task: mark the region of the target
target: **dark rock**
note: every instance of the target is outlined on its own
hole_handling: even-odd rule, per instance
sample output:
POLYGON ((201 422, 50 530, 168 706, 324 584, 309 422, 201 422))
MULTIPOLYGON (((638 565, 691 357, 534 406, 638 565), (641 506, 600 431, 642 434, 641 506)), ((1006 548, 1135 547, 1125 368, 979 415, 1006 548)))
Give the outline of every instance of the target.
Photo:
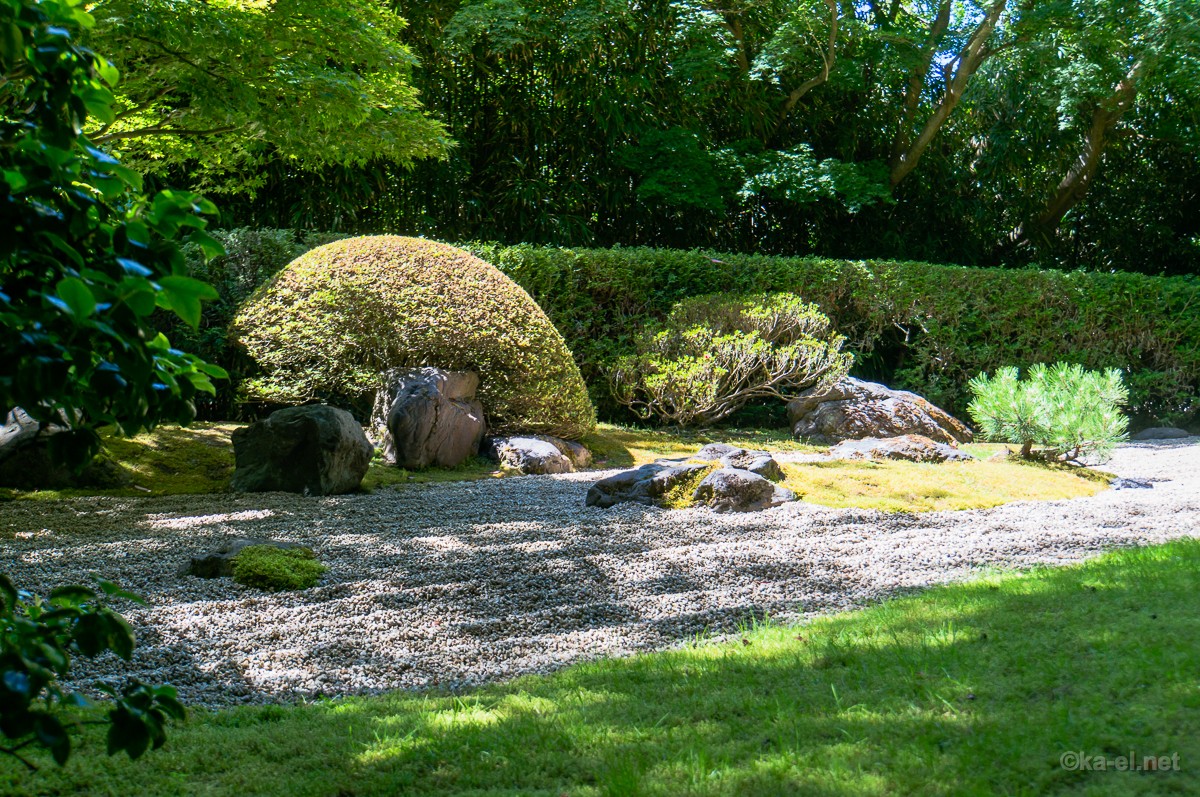
POLYGON ((883 385, 847 377, 825 392, 814 389, 800 395, 787 406, 794 437, 820 444, 833 444, 843 440, 869 438, 885 438, 911 434, 923 435, 937 442, 949 444, 972 441, 973 437, 969 427, 915 393, 890 389, 883 385))
POLYGON ((591 451, 581 443, 547 435, 536 434, 529 437, 551 443, 563 454, 569 459, 576 470, 588 469, 592 464, 593 458, 591 451))
POLYGON ((912 434, 881 439, 871 438, 844 441, 830 450, 829 455, 835 459, 889 459, 919 462, 937 462, 974 460, 973 456, 949 445, 935 441, 922 435, 912 434))
POLYGON ((53 460, 49 453, 48 441, 53 436, 69 429, 64 417, 61 423, 42 423, 34 419, 20 407, 9 412, 0 430, 0 485, 22 490, 77 488, 113 488, 129 484, 129 475, 103 453, 77 472, 53 460))
POLYGON ((738 449, 721 457, 720 461, 723 467, 743 470, 751 472, 773 481, 781 481, 784 477, 783 470, 777 461, 767 451, 738 449))
POLYGON ((244 538, 234 538, 213 551, 190 559, 189 563, 182 568, 179 574, 207 578, 230 577, 233 573, 233 561, 244 548, 252 546, 267 546, 283 549, 302 549, 312 553, 311 549, 297 543, 262 539, 244 538))
POLYGON ((711 443, 706 445, 695 454, 693 458, 706 461, 717 461, 728 455, 746 450, 732 445, 721 443, 711 443))
POLYGON ((370 425, 381 442, 383 460, 388 464, 412 470, 433 466, 455 467, 477 453, 486 427, 482 405, 474 396, 480 379, 474 372, 452 372, 434 368, 396 369, 385 373, 385 385, 377 394, 370 425))
POLYGON ((348 412, 324 405, 308 405, 275 411, 266 419, 235 431, 232 436, 236 465, 232 483, 233 490, 245 492, 277 491, 325 495, 346 493, 358 489, 368 469, 373 450, 361 427, 348 412))
POLYGON ((709 473, 695 491, 693 497, 696 502, 708 506, 718 512, 740 512, 757 511, 795 500, 795 496, 791 491, 777 486, 762 476, 748 471, 735 468, 722 468, 709 473))
POLYGON ((1143 430, 1131 436, 1130 440, 1137 441, 1148 441, 1157 440, 1180 439, 1192 436, 1187 430, 1175 427, 1151 427, 1143 430))
POLYGON ((599 481, 589 489, 586 499, 586 505, 607 508, 623 502, 632 502, 653 506, 661 506, 664 496, 673 488, 700 472, 707 470, 711 466, 703 463, 685 463, 679 464, 651 463, 632 470, 623 472, 599 481))
POLYGON ((485 439, 483 451, 503 468, 523 474, 555 474, 574 472, 572 460, 552 442, 534 437, 497 437, 485 439))
POLYGON ((1149 481, 1127 478, 1116 478, 1109 481, 1110 486, 1117 490, 1124 489, 1152 489, 1154 485, 1149 481))

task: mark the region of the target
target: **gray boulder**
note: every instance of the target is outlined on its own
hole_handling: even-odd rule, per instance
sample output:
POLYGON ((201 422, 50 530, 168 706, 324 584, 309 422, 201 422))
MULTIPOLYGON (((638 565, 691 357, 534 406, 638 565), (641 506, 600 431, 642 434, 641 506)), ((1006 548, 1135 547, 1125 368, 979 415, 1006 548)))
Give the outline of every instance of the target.
POLYGON ((1142 430, 1131 436, 1130 440, 1137 441, 1146 441, 1176 439, 1188 438, 1192 435, 1186 430, 1175 427, 1153 427, 1142 430))
POLYGON ((264 539, 242 538, 234 538, 212 551, 192 558, 180 571, 179 575, 189 575, 207 579, 232 576, 234 559, 244 548, 252 546, 267 546, 283 549, 298 549, 311 550, 297 543, 264 539))
POLYGON ((846 377, 826 392, 814 389, 801 394, 787 406, 794 437, 820 444, 833 444, 844 440, 870 438, 885 438, 913 434, 922 435, 938 442, 948 444, 970 442, 974 436, 965 424, 916 394, 906 391, 893 390, 881 384, 846 377))
POLYGON ((346 493, 358 489, 368 469, 373 450, 361 427, 347 411, 324 405, 309 405, 288 408, 274 412, 268 418, 237 430, 232 435, 235 457, 235 471, 232 481, 232 489, 243 492, 277 491, 325 495, 346 493))
POLYGON ((601 480, 592 486, 587 493, 586 505, 608 508, 622 502, 631 502, 653 506, 662 506, 664 497, 675 487, 709 468, 705 463, 684 463, 678 464, 652 463, 601 480))
POLYGON ((886 459, 925 462, 965 461, 975 459, 971 455, 947 444, 938 442, 922 435, 911 434, 887 438, 867 438, 859 440, 847 440, 832 448, 829 453, 833 459, 886 459))
POLYGON ((496 437, 485 440, 483 451, 503 468, 523 474, 556 474, 573 472, 575 468, 572 460, 553 443, 538 437, 496 437))
POLYGON ((745 451, 746 450, 726 443, 710 443, 701 448, 694 456, 695 459, 707 461, 719 461, 724 457, 736 453, 745 451))
POLYGON ((593 456, 590 450, 580 443, 552 436, 538 434, 527 436, 540 440, 551 443, 564 455, 569 459, 576 470, 581 470, 591 467, 593 460, 593 456))
POLYGON ((371 419, 371 426, 381 445, 383 459, 387 464, 413 470, 435 466, 453 468, 478 453, 486 425, 482 405, 474 396, 480 380, 474 372, 452 372, 434 368, 395 369, 386 373, 384 387, 378 391, 371 419))
POLYGON ((66 416, 60 413, 58 423, 41 423, 21 408, 15 408, 9 412, 0 428, 0 485, 23 490, 74 488, 111 488, 128 484, 128 475, 118 465, 102 454, 76 472, 51 458, 48 443, 51 437, 70 429, 66 416))
POLYGON ((734 468, 721 468, 710 473, 695 490, 693 497, 696 503, 705 505, 717 512, 742 512, 757 511, 795 500, 795 495, 789 490, 779 487, 764 477, 746 470, 734 468))
POLYGON ((784 477, 783 470, 777 461, 767 451, 740 449, 721 457, 720 461, 723 467, 747 471, 758 475, 773 481, 782 481, 784 477))
POLYGON ((0 428, 0 464, 13 456, 23 448, 31 444, 37 439, 42 428, 42 424, 34 419, 24 410, 18 407, 10 411, 7 415, 4 423, 0 428))

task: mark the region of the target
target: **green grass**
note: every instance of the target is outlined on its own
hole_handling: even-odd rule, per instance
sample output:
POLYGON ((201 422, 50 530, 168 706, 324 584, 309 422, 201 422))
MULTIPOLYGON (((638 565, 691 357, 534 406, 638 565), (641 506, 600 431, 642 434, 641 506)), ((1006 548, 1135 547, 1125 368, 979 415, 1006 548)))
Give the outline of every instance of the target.
POLYGON ((1157 547, 1119 551, 1074 568, 1040 568, 1027 574, 997 573, 794 627, 758 626, 727 642, 698 643, 675 651, 591 663, 455 695, 403 693, 294 707, 262 707, 196 713, 186 725, 173 727, 166 747, 137 762, 105 757, 99 729, 89 728, 69 765, 26 776, 14 763, 0 760, 0 792, 9 795, 278 795, 292 797, 447 794, 597 797, 612 795, 1173 795, 1197 793, 1200 755, 1200 541, 1187 540, 1157 547), (1058 762, 1067 750, 1114 758, 1132 749, 1139 755, 1179 755, 1181 772, 1067 771, 1058 762))

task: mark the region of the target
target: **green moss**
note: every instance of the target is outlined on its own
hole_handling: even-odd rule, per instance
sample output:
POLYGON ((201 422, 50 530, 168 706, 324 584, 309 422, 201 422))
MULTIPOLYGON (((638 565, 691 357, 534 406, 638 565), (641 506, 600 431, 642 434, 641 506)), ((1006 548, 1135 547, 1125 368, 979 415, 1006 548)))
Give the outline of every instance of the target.
POLYGON ((383 372, 391 368, 425 366, 478 372, 481 379, 478 396, 495 431, 539 432, 577 439, 595 428, 595 415, 580 373, 561 335, 529 295, 496 268, 462 250, 433 241, 393 236, 374 236, 342 240, 313 250, 297 259, 245 303, 233 323, 234 332, 264 373, 242 385, 249 399, 296 404, 314 398, 369 408, 383 372))
POLYGON ((310 549, 302 548, 283 549, 272 546, 259 545, 246 547, 235 558, 233 564, 233 578, 236 583, 251 587, 271 591, 307 589, 315 585, 326 570, 325 566, 316 560, 315 554, 310 549))
POLYGON ((678 483, 663 495, 661 505, 666 509, 682 509, 691 507, 694 503, 693 495, 700 484, 706 477, 720 466, 719 462, 708 461, 705 469, 696 471, 678 483))

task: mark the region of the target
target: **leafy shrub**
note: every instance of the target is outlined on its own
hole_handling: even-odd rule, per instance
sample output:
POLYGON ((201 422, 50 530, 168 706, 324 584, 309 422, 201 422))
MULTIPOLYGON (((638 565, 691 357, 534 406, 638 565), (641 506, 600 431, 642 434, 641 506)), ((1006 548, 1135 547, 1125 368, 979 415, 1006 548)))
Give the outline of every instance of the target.
MULTIPOLYGON (((64 705, 83 706, 88 702, 79 694, 65 692, 58 681, 68 677, 72 655, 95 657, 109 650, 128 662, 135 646, 134 633, 122 616, 107 606, 95 591, 81 586, 65 586, 52 591, 46 599, 19 590, 7 576, 0 573, 0 731, 12 746, 0 748, 32 770, 37 766, 19 751, 34 744, 48 750, 58 765, 67 762, 72 748, 69 729, 59 716, 64 705)), ((134 760, 150 748, 157 749, 164 744, 166 719, 184 720, 185 712, 172 686, 150 686, 133 679, 120 692, 105 683, 98 686, 114 699, 105 720, 109 724, 107 748, 110 755, 123 751, 134 760)), ((110 583, 99 582, 106 596, 142 601, 110 583)))
POLYGON ((577 367, 561 335, 529 295, 494 267, 463 251, 444 244, 412 238, 379 236, 349 239, 322 246, 297 259, 244 305, 234 322, 235 331, 264 374, 243 384, 249 398, 282 403, 300 403, 316 398, 368 411, 382 373, 392 368, 429 365, 454 370, 474 370, 481 376, 478 394, 494 430, 539 432, 577 439, 594 428, 595 415, 577 367))
POLYGON ((1128 400, 1128 392, 1117 368, 1102 372, 1088 371, 1076 364, 1058 363, 1052 366, 1037 364, 1028 369, 1026 380, 1021 380, 1017 367, 1000 368, 993 377, 984 372, 972 380, 969 385, 974 397, 968 409, 984 438, 991 440, 1022 444, 1022 457, 1033 458, 1033 445, 1048 446, 1047 450, 1036 453, 1040 457, 1075 461, 1088 452, 1105 456, 1116 442, 1124 438, 1128 423, 1120 408, 1128 400))
POLYGON ((293 548, 283 549, 266 545, 247 546, 238 553, 233 562, 233 581, 246 586, 271 591, 295 590, 306 589, 316 585, 326 570, 325 566, 316 560, 315 554, 308 548, 293 548))
POLYGON ((853 357, 840 351, 845 339, 831 330, 828 318, 793 294, 781 293, 740 297, 700 296, 678 303, 662 325, 653 325, 636 339, 637 353, 619 359, 610 376, 616 400, 646 418, 652 416, 684 426, 715 423, 753 400, 772 397, 787 400, 812 385, 830 386, 848 373, 853 357))

